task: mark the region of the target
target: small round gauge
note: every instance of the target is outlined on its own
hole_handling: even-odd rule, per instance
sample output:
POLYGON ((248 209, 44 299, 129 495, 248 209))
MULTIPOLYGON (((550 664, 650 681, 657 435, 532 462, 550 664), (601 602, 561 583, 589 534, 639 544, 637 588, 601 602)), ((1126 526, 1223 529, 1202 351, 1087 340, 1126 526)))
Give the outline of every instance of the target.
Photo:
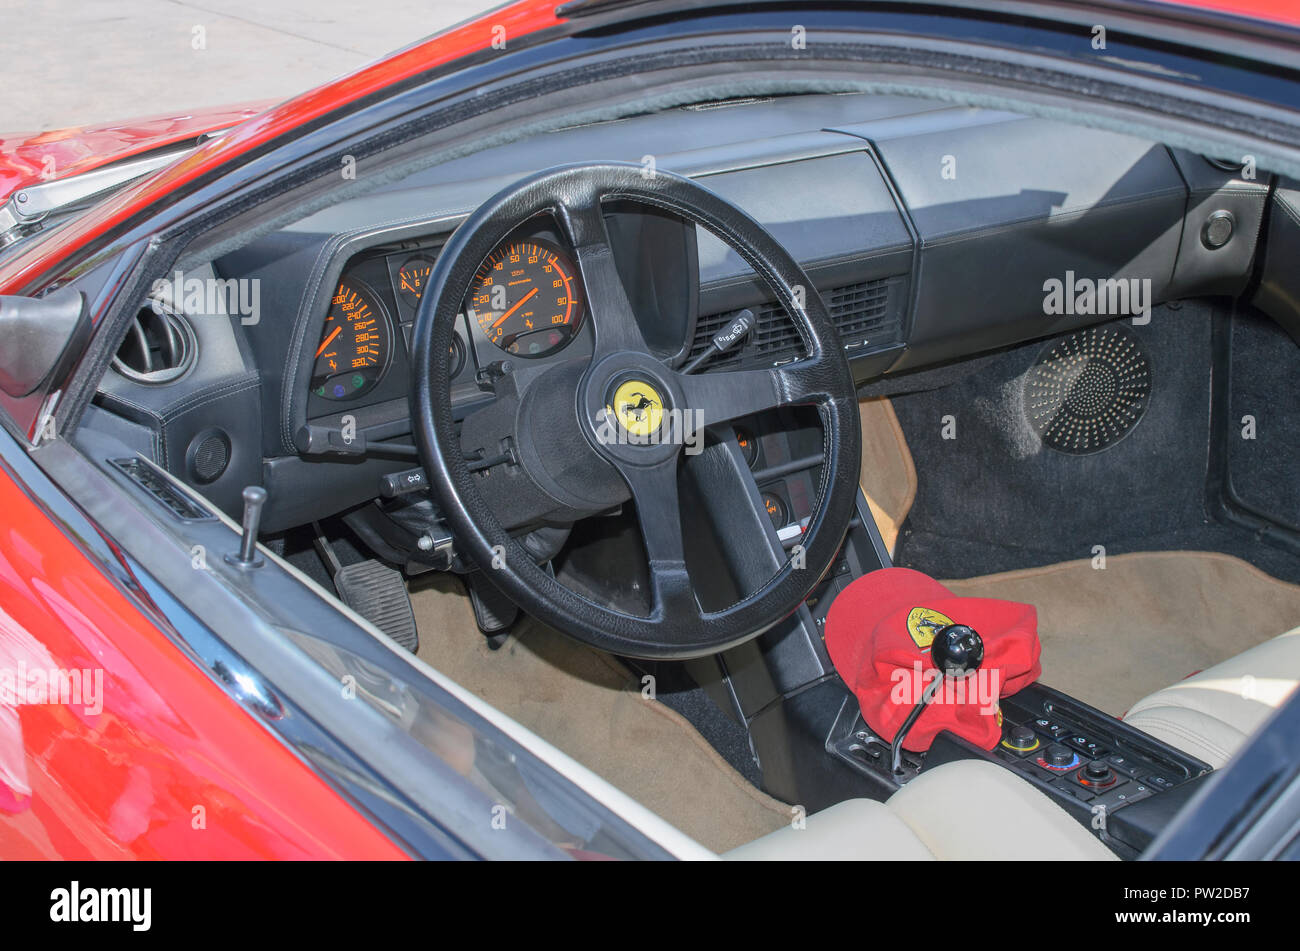
POLYGON ((320 342, 315 352, 315 361, 310 387, 316 395, 327 399, 344 401, 359 397, 375 387, 388 367, 392 350, 392 331, 388 316, 372 290, 360 282, 346 279, 340 283, 332 301, 320 342))
POLYGON ((738 445, 748 467, 752 469, 758 461, 758 442, 750 431, 742 427, 736 426, 734 430, 738 445))
POLYGON ((455 379, 462 371, 466 362, 466 347, 459 333, 455 333, 453 338, 449 353, 450 361, 448 372, 448 380, 455 379))
POLYGON ((466 312, 493 344, 512 355, 527 358, 544 357, 559 351, 574 339, 583 317, 582 298, 573 262, 561 251, 543 240, 530 239, 503 244, 492 253, 477 271, 466 302, 466 312))
POLYGON ((433 260, 423 255, 416 255, 403 262, 398 274, 398 292, 400 297, 413 311, 417 309, 434 264, 433 260))
POLYGON ((771 491, 764 491, 761 495, 764 506, 774 526, 779 529, 787 525, 788 511, 784 502, 779 495, 771 491))

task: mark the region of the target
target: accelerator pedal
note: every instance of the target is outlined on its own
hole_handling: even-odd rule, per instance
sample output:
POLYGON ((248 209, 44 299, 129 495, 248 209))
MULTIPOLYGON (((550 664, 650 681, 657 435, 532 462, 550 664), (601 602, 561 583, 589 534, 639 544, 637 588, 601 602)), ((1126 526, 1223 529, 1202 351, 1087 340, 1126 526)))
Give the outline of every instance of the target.
POLYGON ((410 652, 417 652, 418 638, 415 618, 408 591, 400 572, 372 559, 337 568, 333 580, 340 597, 346 604, 410 652))
POLYGON ((477 572, 464 577, 470 596, 477 625, 493 650, 498 649, 507 639, 510 629, 519 617, 519 608, 494 585, 477 572))

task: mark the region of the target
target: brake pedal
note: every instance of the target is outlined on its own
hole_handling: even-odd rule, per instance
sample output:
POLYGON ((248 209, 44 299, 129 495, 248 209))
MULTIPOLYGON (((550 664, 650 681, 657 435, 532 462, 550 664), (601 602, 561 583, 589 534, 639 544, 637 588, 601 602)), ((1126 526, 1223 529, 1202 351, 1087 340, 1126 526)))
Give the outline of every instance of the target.
POLYGON ((415 618, 408 590, 400 572, 373 559, 337 568, 333 580, 341 600, 410 652, 415 653, 418 648, 418 636, 415 618))

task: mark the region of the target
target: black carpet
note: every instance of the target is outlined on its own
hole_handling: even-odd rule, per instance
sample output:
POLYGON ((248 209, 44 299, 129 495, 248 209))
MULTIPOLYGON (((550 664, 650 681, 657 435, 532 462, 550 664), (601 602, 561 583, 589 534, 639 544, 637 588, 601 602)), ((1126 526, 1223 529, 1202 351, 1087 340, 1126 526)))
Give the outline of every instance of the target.
MULTIPOLYGON (((1094 556, 1097 545, 1108 555, 1147 550, 1212 550, 1239 556, 1278 578, 1300 582, 1300 558, 1256 541, 1251 532, 1215 522, 1207 515, 1206 482, 1210 443, 1211 319, 1211 305, 1191 301, 1155 309, 1145 327, 1124 322, 1149 356, 1153 384, 1145 415, 1134 429, 1110 448, 1088 455, 1068 455, 1044 447, 1025 415, 1023 378, 1049 342, 1037 342, 1004 351, 953 383, 949 372, 939 387, 894 397, 894 406, 914 457, 919 483, 915 502, 900 536, 895 562, 940 577, 961 578, 1094 556), (944 439, 945 416, 955 422, 955 438, 944 439)), ((1294 353, 1279 350, 1257 360, 1274 368, 1294 359, 1294 353)), ((906 384, 913 389, 925 382, 920 375, 906 384)))
POLYGON ((1275 323, 1257 312, 1248 311, 1233 318, 1231 336, 1231 390, 1227 445, 1230 478, 1235 494, 1242 503, 1284 525, 1300 532, 1300 346, 1275 323))
POLYGON ((704 689, 693 680, 682 662, 624 660, 638 677, 647 672, 655 676, 656 699, 686 718, 708 743, 738 772, 755 787, 762 788, 762 774, 753 752, 747 730, 715 704, 704 689))

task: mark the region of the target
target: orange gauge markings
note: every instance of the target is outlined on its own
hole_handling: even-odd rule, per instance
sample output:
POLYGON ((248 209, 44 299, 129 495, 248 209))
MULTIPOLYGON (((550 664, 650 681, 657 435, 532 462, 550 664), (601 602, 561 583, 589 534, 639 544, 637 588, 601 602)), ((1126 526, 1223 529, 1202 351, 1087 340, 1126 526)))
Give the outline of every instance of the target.
POLYGON ((582 302, 573 262, 562 250, 541 239, 505 242, 487 257, 476 273, 465 303, 466 311, 491 343, 512 355, 528 358, 542 357, 559 351, 574 339, 581 325, 582 302))

